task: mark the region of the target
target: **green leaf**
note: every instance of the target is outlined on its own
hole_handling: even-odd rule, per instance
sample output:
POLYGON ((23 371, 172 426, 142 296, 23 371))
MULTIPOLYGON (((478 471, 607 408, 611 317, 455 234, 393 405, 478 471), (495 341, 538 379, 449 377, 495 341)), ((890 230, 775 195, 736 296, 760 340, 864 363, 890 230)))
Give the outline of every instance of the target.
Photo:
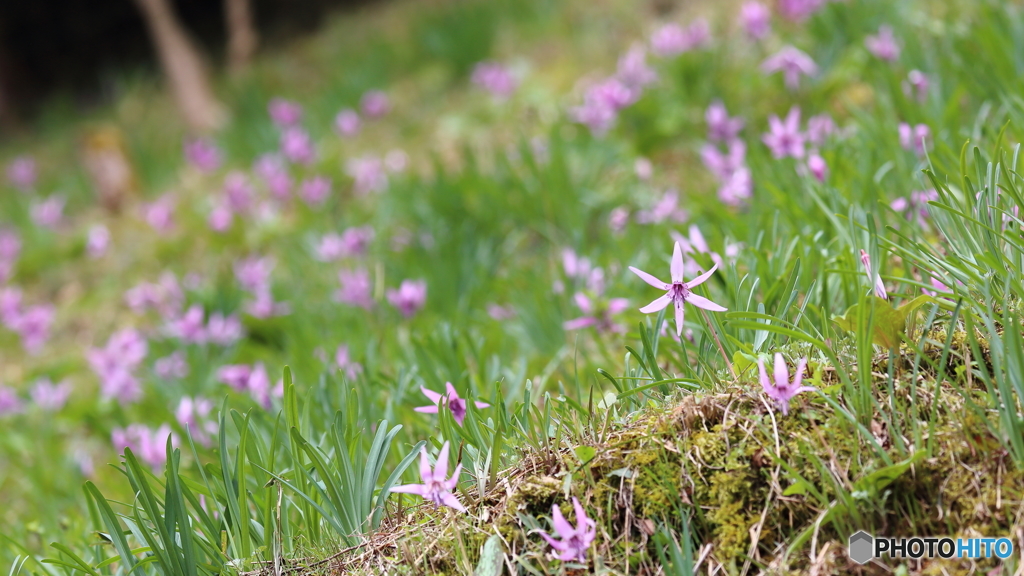
POLYGON ((580 461, 582 465, 586 465, 595 457, 597 452, 595 448, 588 446, 579 446, 574 449, 575 454, 580 461))
MULTIPOLYGON (((865 304, 873 303, 874 307, 872 321, 872 342, 880 346, 891 349, 899 347, 906 330, 906 323, 910 314, 919 307, 928 303, 937 303, 933 297, 926 295, 921 295, 897 308, 893 308, 889 302, 873 295, 866 300, 865 304)), ((833 321, 841 328, 850 332, 856 332, 861 323, 861 304, 855 304, 849 308, 843 316, 834 317, 833 321)), ((871 311, 870 306, 866 310, 871 311)))
POLYGON ((483 546, 480 559, 474 571, 474 576, 500 576, 502 573, 504 552, 501 537, 495 534, 490 536, 483 546))
POLYGON ((917 452, 907 459, 879 469, 874 471, 855 481, 853 487, 855 491, 865 492, 869 497, 873 497, 883 490, 894 481, 904 474, 916 463, 923 459, 926 455, 926 451, 922 450, 917 452))

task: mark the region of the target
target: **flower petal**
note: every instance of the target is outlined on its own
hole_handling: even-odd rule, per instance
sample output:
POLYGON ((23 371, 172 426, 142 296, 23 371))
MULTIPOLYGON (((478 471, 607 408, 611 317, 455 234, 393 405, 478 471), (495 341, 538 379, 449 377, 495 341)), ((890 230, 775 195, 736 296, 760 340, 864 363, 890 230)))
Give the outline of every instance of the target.
POLYGON ((440 402, 442 398, 442 394, 437 392, 433 391, 421 386, 421 391, 435 406, 440 402))
POLYGON ((492 405, 489 404, 484 402, 483 402, 478 401, 474 402, 475 406, 479 409, 488 408, 492 405))
POLYGON ((390 492, 399 493, 407 493, 425 497, 428 489, 425 485, 419 484, 411 484, 409 485, 405 485, 393 486, 390 490, 390 492))
POLYGON ((563 330, 578 330, 592 326, 598 323, 597 318, 586 316, 563 322, 563 330))
POLYGON ((677 301, 675 304, 675 316, 676 324, 677 336, 681 337, 684 325, 684 306, 682 301, 677 301))
POLYGON ((575 534, 575 531, 571 524, 566 520, 557 505, 552 505, 552 524, 555 530, 563 540, 567 540, 575 534))
POLYGON ((721 306, 699 295, 692 293, 686 297, 686 302, 703 309, 716 312, 720 312, 727 311, 727 308, 721 306))
POLYGON ((449 447, 449 442, 446 441, 442 447, 438 455, 434 470, 434 479, 443 479, 447 478, 449 447))
POLYGON ((446 382, 446 390, 449 403, 454 399, 458 399, 460 398, 454 386, 451 382, 446 382))
POLYGON ((788 388, 789 384, 789 372, 783 357, 781 353, 775 353, 774 373, 776 386, 783 388, 788 388))
POLYGON ((607 307, 607 311, 609 315, 617 314, 625 310, 629 307, 629 300, 625 298, 614 298, 609 301, 607 307))
POLYGON ((421 479, 426 483, 432 478, 432 472, 426 447, 425 446, 421 449, 420 468, 421 479))
POLYGON ((438 413, 438 406, 434 405, 432 406, 428 406, 418 407, 414 408, 414 411, 422 413, 434 413, 434 414, 438 413))
POLYGON ((759 358, 758 360, 759 374, 759 379, 765 393, 770 397, 774 398, 774 389, 765 368, 763 360, 759 358))
POLYGON ((674 243, 673 253, 670 270, 671 270, 671 279, 673 283, 679 283, 683 282, 684 264, 682 253, 682 249, 679 242, 674 243))
POLYGON ((460 512, 468 512, 464 505, 458 500, 456 496, 449 492, 445 492, 440 495, 441 500, 443 504, 460 512))
POLYGON ((630 266, 628 269, 638 276, 647 283, 652 286, 664 290, 668 290, 669 284, 661 281, 653 276, 645 272, 634 267, 630 266))
POLYGON ((794 377, 792 382, 792 386, 794 389, 794 395, 799 392, 800 387, 801 389, 802 380, 807 363, 807 358, 803 357, 798 361, 794 377))
POLYGON ((647 314, 657 312, 663 309, 671 303, 673 298, 668 294, 666 294, 656 299, 647 305, 639 309, 640 312, 647 314))
POLYGON ((716 262, 711 269, 690 281, 684 284, 689 290, 705 282, 718 268, 718 264, 716 262))

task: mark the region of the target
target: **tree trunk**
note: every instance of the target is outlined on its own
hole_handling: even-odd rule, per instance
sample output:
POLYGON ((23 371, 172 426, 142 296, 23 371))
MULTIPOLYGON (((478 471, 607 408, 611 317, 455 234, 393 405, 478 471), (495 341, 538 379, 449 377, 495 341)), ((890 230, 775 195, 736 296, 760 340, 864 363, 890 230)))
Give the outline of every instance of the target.
POLYGON ((145 20, 171 90, 185 122, 193 131, 206 132, 221 126, 224 119, 224 112, 214 96, 206 74, 206 69, 197 48, 193 45, 174 13, 169 0, 134 0, 145 20))
POLYGON ((248 66, 256 50, 258 43, 258 34, 253 22, 251 0, 224 0, 224 9, 228 40, 228 61, 230 73, 236 75, 242 73, 248 66))

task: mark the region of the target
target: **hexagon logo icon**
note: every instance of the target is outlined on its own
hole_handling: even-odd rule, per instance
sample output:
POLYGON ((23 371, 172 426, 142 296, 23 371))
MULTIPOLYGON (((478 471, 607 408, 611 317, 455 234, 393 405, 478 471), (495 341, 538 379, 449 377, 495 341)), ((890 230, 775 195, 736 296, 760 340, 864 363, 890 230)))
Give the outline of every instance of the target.
POLYGON ((858 531, 849 537, 848 544, 848 555, 850 559, 857 563, 862 565, 873 559, 874 555, 873 550, 873 537, 864 531, 858 531))

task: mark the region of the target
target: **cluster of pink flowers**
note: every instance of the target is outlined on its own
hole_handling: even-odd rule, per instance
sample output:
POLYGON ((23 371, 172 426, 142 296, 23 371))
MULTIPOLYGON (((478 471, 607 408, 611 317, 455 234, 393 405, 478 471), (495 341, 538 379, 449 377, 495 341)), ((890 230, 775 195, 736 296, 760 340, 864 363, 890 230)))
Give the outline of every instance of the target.
POLYGON ((21 156, 14 159, 7 165, 6 174, 8 181, 14 186, 23 191, 30 191, 35 187, 38 175, 36 161, 30 156, 21 156))
POLYGON ((133 329, 125 329, 114 333, 103 348, 94 348, 87 351, 86 356, 91 368, 100 380, 101 395, 103 399, 113 399, 125 404, 137 401, 142 397, 142 388, 135 372, 147 355, 148 343, 142 335, 133 329))
POLYGON ((707 21, 702 18, 698 18, 685 28, 679 24, 673 23, 665 24, 652 33, 650 39, 651 50, 657 57, 674 57, 689 51, 707 46, 711 42, 710 29, 707 21))
POLYGON ((272 398, 283 396, 283 381, 280 381, 272 388, 270 379, 263 363, 259 362, 253 365, 239 364, 222 366, 218 371, 217 375, 219 381, 240 392, 248 392, 257 403, 268 410, 272 407, 272 398))
POLYGON ((113 429, 111 436, 111 441, 116 450, 121 451, 128 447, 140 461, 147 464, 155 470, 162 468, 166 462, 166 445, 169 437, 172 444, 176 446, 179 442, 177 437, 172 431, 169 425, 164 424, 155 430, 140 423, 136 423, 123 428, 113 429))
POLYGON ((476 85, 490 93, 495 98, 501 100, 508 99, 516 90, 518 86, 518 81, 508 68, 497 62, 487 61, 478 63, 472 72, 471 81, 476 85))
POLYGON ((367 225, 363 226, 346 228, 341 234, 331 233, 324 235, 316 245, 315 252, 317 259, 321 261, 334 261, 346 258, 352 258, 364 256, 374 236, 374 230, 372 226, 367 225))
POLYGON ((212 401, 201 397, 186 397, 182 397, 175 412, 176 421, 188 431, 192 438, 201 445, 206 446, 212 445, 212 440, 218 431, 218 424, 213 414, 214 405, 212 401))
POLYGON ((19 334, 24 349, 31 354, 38 354, 49 339, 51 327, 55 318, 55 308, 49 304, 23 306, 21 289, 11 287, 0 289, 0 322, 8 329, 19 334))
POLYGON ((887 25, 882 25, 879 29, 877 35, 869 36, 865 39, 865 45, 869 52, 879 59, 892 62, 898 60, 900 53, 900 47, 895 38, 892 28, 887 25))
POLYGON ((745 162, 746 145, 738 136, 744 124, 743 119, 729 116, 726 107, 719 101, 715 101, 708 108, 705 114, 708 130, 709 143, 702 148, 701 157, 704 164, 719 182, 718 196, 723 203, 733 206, 742 205, 752 196, 753 182, 750 171, 745 162), (720 148, 723 144, 727 148, 725 153, 720 148))
POLYGON ((212 172, 218 169, 222 162, 222 154, 219 148, 208 138, 196 138, 186 141, 183 146, 185 157, 189 164, 202 172, 212 172))
POLYGON ((165 330, 168 335, 187 344, 203 344, 210 343, 223 346, 228 346, 232 345, 242 338, 244 334, 240 319, 234 314, 226 315, 216 311, 210 315, 208 321, 204 322, 205 313, 201 305, 195 304, 182 313, 170 319, 167 323, 165 330))
POLYGON ((179 312, 184 302, 184 294, 178 280, 172 272, 163 272, 156 283, 142 282, 124 293, 125 304, 135 313, 142 314, 150 310, 156 310, 167 320, 179 312))
POLYGON ((806 133, 800 130, 800 108, 793 106, 783 121, 774 115, 769 118, 769 132, 763 135, 762 140, 769 148, 774 158, 779 159, 791 157, 800 161, 807 155, 806 170, 820 181, 824 181, 827 171, 827 165, 816 149, 826 143, 829 137, 837 131, 831 116, 823 115, 815 116, 809 119, 806 133), (807 143, 812 146, 809 154, 807 154, 807 143))
POLYGON ((909 196, 897 198, 890 203, 890 207, 897 212, 905 213, 908 219, 915 218, 918 224, 923 227, 927 226, 929 213, 928 212, 928 203, 940 199, 937 191, 933 189, 919 191, 912 191, 909 196))
POLYGON ((898 134, 901 147, 907 150, 912 150, 919 156, 924 156, 931 137, 931 131, 928 125, 924 124, 918 124, 913 126, 902 121, 898 126, 898 134))
POLYGON ((758 40, 765 38, 769 33, 771 29, 771 13, 768 7, 757 1, 747 1, 741 6, 739 16, 739 22, 741 27, 751 39, 758 40))
POLYGON ((334 294, 334 300, 344 304, 369 309, 373 307, 372 284, 369 273, 365 268, 360 267, 352 269, 343 269, 338 272, 338 277, 340 288, 334 294))
POLYGON ((814 77, 818 72, 818 66, 806 53, 792 46, 785 46, 780 51, 766 59, 761 65, 762 71, 766 74, 781 72, 784 78, 785 84, 791 91, 799 88, 801 76, 814 77))
POLYGON ((657 73, 646 64, 646 52, 642 46, 632 46, 619 60, 616 74, 612 76, 591 84, 585 93, 583 105, 570 109, 570 117, 576 122, 587 126, 594 135, 603 135, 612 127, 620 111, 636 102, 646 87, 658 79, 657 73))
MULTIPOLYGON (((45 412, 55 412, 61 410, 66 403, 72 391, 71 383, 65 381, 55 384, 48 378, 43 378, 36 381, 30 389, 30 396, 33 404, 45 412)), ((12 388, 0 385, 0 417, 19 413, 24 410, 24 403, 16 391, 12 388)))
POLYGON ((642 224, 658 224, 664 222, 675 222, 679 223, 684 222, 689 219, 689 212, 680 206, 679 192, 675 188, 670 188, 663 193, 654 203, 649 209, 639 210, 636 215, 636 222, 642 224))
POLYGON ((242 289, 248 291, 252 297, 246 304, 245 311, 256 318, 266 318, 278 315, 287 314, 289 309, 287 303, 275 302, 271 294, 270 274, 274 266, 273 262, 270 258, 254 256, 237 261, 234 266, 235 277, 242 289))

